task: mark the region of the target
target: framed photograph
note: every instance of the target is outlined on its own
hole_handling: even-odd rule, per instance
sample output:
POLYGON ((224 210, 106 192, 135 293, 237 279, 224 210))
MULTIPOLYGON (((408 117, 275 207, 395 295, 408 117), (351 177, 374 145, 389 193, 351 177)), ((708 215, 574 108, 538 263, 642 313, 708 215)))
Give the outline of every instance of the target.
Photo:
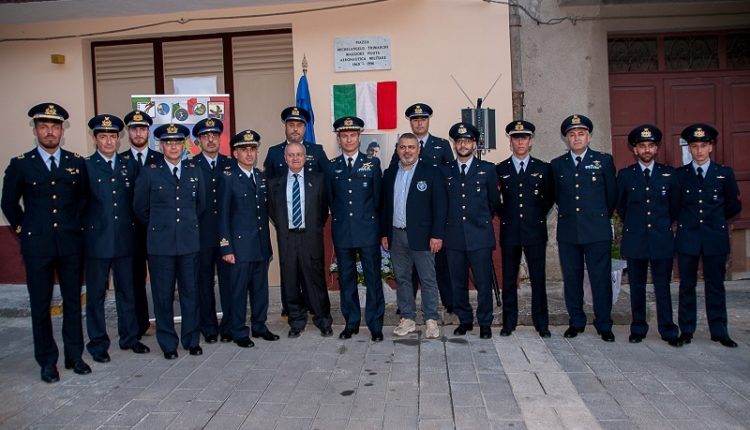
POLYGON ((385 133, 377 134, 363 133, 361 136, 360 148, 361 152, 379 158, 381 163, 381 167, 384 171, 389 166, 392 155, 395 151, 398 138, 398 133, 385 133))

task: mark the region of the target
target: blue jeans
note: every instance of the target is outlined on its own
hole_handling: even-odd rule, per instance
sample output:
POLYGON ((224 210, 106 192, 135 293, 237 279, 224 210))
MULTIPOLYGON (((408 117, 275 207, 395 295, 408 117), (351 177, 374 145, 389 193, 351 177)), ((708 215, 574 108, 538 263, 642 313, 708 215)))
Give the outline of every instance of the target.
POLYGON ((412 267, 416 267, 421 284, 422 313, 425 320, 438 320, 438 296, 439 292, 437 283, 435 265, 435 255, 430 251, 414 251, 409 248, 406 230, 399 230, 394 228, 392 241, 390 245, 391 258, 397 282, 397 303, 403 318, 415 320, 416 314, 416 305, 413 293, 414 289, 412 282, 412 267))

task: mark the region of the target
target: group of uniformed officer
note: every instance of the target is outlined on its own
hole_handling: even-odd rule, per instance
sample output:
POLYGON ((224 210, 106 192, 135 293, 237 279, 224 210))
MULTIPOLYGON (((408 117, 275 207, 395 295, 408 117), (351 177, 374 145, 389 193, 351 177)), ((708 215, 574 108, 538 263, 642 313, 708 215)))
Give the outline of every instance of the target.
MULTIPOLYGON (((434 318, 438 291, 446 311, 455 311, 460 321, 454 333, 462 336, 473 329, 475 317, 468 299, 468 268, 478 291, 477 319, 481 338, 492 337, 492 251, 496 245, 492 217, 499 214, 503 272, 503 307, 501 336, 509 336, 516 329, 518 274, 522 254, 526 256, 532 288, 532 321, 541 338, 549 337, 545 274, 548 211, 557 203, 557 236, 569 325, 563 336, 571 338, 584 331, 583 272, 588 271, 594 304, 594 326, 604 341, 613 341, 611 313, 612 297, 610 248, 612 240, 610 218, 616 208, 623 222, 622 254, 628 259, 632 296, 631 343, 646 337, 645 292, 647 268, 651 266, 656 291, 658 327, 661 337, 674 347, 690 342, 696 327, 695 291, 698 261, 702 260, 711 339, 729 347, 737 346, 728 335, 723 281, 729 245, 727 220, 740 212, 739 192, 732 170, 709 159, 718 134, 710 125, 695 124, 682 131, 694 161, 676 170, 655 162, 662 131, 650 124, 634 128, 628 138, 638 162, 615 175, 612 156, 589 149, 594 124, 584 115, 570 115, 560 126, 570 151, 548 163, 530 156, 536 126, 526 121, 512 121, 506 128, 512 155, 497 165, 475 158, 480 133, 472 124, 460 122, 449 129, 455 156, 448 141, 429 135, 430 106, 418 102, 405 111, 412 130, 402 151, 397 150, 391 162, 392 176, 383 190, 380 160, 359 150, 363 120, 353 116, 338 118, 333 125, 342 154, 328 161, 322 146, 302 140, 310 114, 294 105, 281 113, 287 140, 270 148, 262 171, 256 168, 260 134, 246 129, 231 138, 232 159, 218 153, 223 123, 214 117, 199 121, 192 131, 203 153, 184 158, 187 127, 168 123, 154 129, 162 153, 148 149, 148 129, 153 120, 144 112, 132 111, 122 119, 105 113, 89 120, 97 150, 86 159, 60 148, 67 112, 56 103, 42 103, 29 110, 38 147, 11 160, 4 177, 2 209, 20 239, 31 305, 35 352, 44 382, 56 382, 58 352, 52 333, 49 308, 55 274, 62 288, 65 367, 83 375, 92 371, 82 358, 84 346, 79 295, 85 266, 88 293, 87 312, 88 351, 96 362, 110 362, 103 304, 109 275, 113 271, 118 315, 119 347, 140 354, 150 351, 140 340, 148 327, 148 306, 145 302, 145 262, 149 263, 157 341, 167 359, 176 359, 179 342, 192 355, 201 355, 200 334, 209 343, 234 341, 240 348, 253 346, 250 335, 274 342, 280 338, 266 327, 268 300, 267 272, 271 254, 268 181, 275 179, 275 190, 287 184, 286 202, 277 202, 275 221, 285 219, 291 234, 302 234, 316 242, 327 216, 312 216, 306 229, 302 208, 325 201, 331 213, 333 243, 338 263, 341 305, 346 324, 339 337, 345 340, 359 333, 361 311, 357 296, 357 265, 361 265, 367 291, 365 319, 373 341, 383 341, 384 300, 380 279, 380 244, 387 246, 396 231, 404 231, 402 252, 428 251, 434 257, 413 259, 430 288, 429 337, 439 337, 434 318), (420 220, 405 213, 409 198, 435 188, 435 182, 411 177, 418 162, 438 173, 443 204, 433 205, 430 217, 446 223, 425 233, 426 246, 409 243, 420 220), (673 323, 669 285, 674 251, 679 256, 679 327, 673 323), (173 305, 175 288, 179 288, 181 335, 174 330, 173 305), (218 273, 223 318, 217 321, 214 299, 214 277, 218 273), (131 149, 117 154, 120 132, 127 129, 131 149), (297 180, 307 174, 318 186, 299 187, 297 180), (251 327, 246 326, 248 297, 251 305, 251 327), (436 270, 425 270, 424 261, 436 270)), ((291 309, 289 337, 298 337, 310 310, 323 336, 331 336, 329 304, 325 295, 320 252, 302 253, 282 269, 282 296, 285 312, 291 309), (284 298, 295 297, 290 308, 284 298)), ((415 330, 413 300, 420 279, 411 279, 411 264, 396 264, 399 288, 414 289, 397 295, 403 318, 393 334, 403 336, 415 330)))

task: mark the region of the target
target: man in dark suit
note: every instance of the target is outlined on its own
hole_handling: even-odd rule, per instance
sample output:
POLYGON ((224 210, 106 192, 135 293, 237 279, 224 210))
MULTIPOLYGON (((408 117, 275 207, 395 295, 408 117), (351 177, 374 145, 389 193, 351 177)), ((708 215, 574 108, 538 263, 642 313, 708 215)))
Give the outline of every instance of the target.
POLYGON ((450 167, 443 167, 448 193, 448 212, 445 233, 444 245, 449 266, 452 285, 453 306, 460 323, 453 333, 459 335, 464 335, 473 329, 474 315, 469 299, 468 282, 468 268, 472 270, 474 283, 477 291, 477 307, 476 316, 480 329, 480 338, 488 340, 492 336, 490 328, 493 320, 492 282, 493 278, 492 252, 496 245, 492 217, 499 201, 498 182, 494 164, 474 157, 480 133, 473 125, 461 122, 453 125, 448 133, 454 142, 457 159, 450 167))
POLYGON ((348 339, 359 332, 361 317, 357 288, 357 256, 360 260, 367 290, 365 317, 373 342, 383 341, 382 329, 385 305, 380 275, 381 256, 380 251, 380 231, 378 219, 382 176, 379 159, 367 156, 359 151, 361 130, 364 126, 364 120, 356 117, 343 117, 336 120, 333 125, 342 154, 331 161, 326 176, 326 186, 332 217, 332 233, 334 247, 339 269, 339 278, 341 302, 341 309, 346 321, 346 326, 338 338, 348 339))
POLYGON ((674 238, 672 226, 679 209, 679 185, 673 168, 655 161, 663 134, 655 125, 646 124, 635 128, 628 134, 628 142, 638 162, 620 170, 617 177, 618 193, 617 212, 623 222, 621 253, 627 260, 628 275, 630 286, 632 321, 630 329, 629 343, 639 343, 645 338, 649 328, 646 313, 646 288, 648 269, 650 264, 653 279, 659 335, 671 346, 680 347, 683 343, 678 339, 679 331, 673 320, 670 288, 674 251, 674 238))
POLYGON ((278 340, 279 336, 272 333, 266 326, 268 303, 268 266, 272 253, 270 239, 267 205, 268 193, 265 176, 255 168, 257 157, 257 149, 260 143, 260 135, 252 130, 245 130, 234 136, 231 140, 233 155, 236 160, 231 169, 224 172, 219 188, 219 226, 220 248, 223 260, 230 265, 230 281, 231 303, 229 327, 231 337, 238 346, 245 348, 255 346, 249 335, 260 337, 268 341, 278 340), (246 325, 248 295, 250 299, 251 311, 251 330, 246 325))
POLYGON ((199 218, 206 206, 206 188, 203 174, 193 161, 182 159, 189 130, 181 124, 165 124, 155 129, 154 134, 163 148, 164 160, 145 166, 137 178, 133 206, 135 214, 147 228, 147 243, 153 305, 156 319, 156 336, 165 358, 169 360, 177 358, 178 339, 191 355, 201 355, 200 334, 198 327, 198 302, 196 281, 198 276, 199 218), (179 340, 175 330, 173 306, 175 283, 177 283, 182 321, 179 340))
POLYGON ((447 207, 447 198, 444 180, 440 169, 419 161, 420 148, 417 137, 411 133, 404 133, 398 138, 397 150, 400 160, 397 166, 391 166, 384 172, 381 220, 381 240, 383 248, 390 249, 397 284, 397 298, 401 316, 400 324, 393 331, 394 335, 403 336, 415 331, 416 308, 412 282, 412 267, 416 267, 422 284, 421 294, 422 312, 426 327, 425 338, 436 339, 440 337, 440 330, 438 326, 438 290, 435 272, 434 255, 442 248, 447 207))
POLYGON ((82 219, 88 196, 88 180, 84 159, 78 155, 60 148, 60 143, 64 133, 64 122, 68 117, 67 110, 54 103, 43 103, 31 108, 27 114, 33 119, 33 133, 38 143, 37 147, 26 153, 12 158, 5 172, 1 205, 4 214, 19 238, 24 263, 31 310, 35 359, 41 367, 41 379, 48 383, 60 381, 56 365, 59 354, 53 335, 50 311, 55 275, 58 279, 63 300, 63 333, 65 368, 80 374, 91 374, 91 369, 82 359, 84 344, 82 329, 81 304, 83 242, 82 219))
POLYGON ((535 328, 542 338, 550 337, 545 278, 546 246, 548 237, 547 232, 547 215, 554 202, 554 186, 550 165, 530 155, 535 127, 531 122, 519 120, 510 123, 504 128, 510 140, 511 157, 496 166, 501 198, 496 211, 500 218, 500 240, 503 274, 502 279, 503 327, 500 332, 500 336, 509 336, 516 328, 518 316, 518 276, 522 253, 526 258, 532 295, 531 303, 532 319, 535 328))
POLYGON ((603 341, 613 342, 611 311, 612 305, 611 256, 612 229, 610 221, 617 199, 616 173, 611 155, 595 151, 589 147, 594 124, 584 115, 575 114, 568 117, 561 123, 561 135, 566 139, 569 149, 565 154, 552 160, 551 165, 554 178, 556 203, 558 208, 558 218, 557 235, 560 263, 563 273, 565 302, 569 316, 569 327, 563 335, 567 338, 572 338, 585 331, 586 317, 583 307, 583 280, 584 262, 589 275, 592 293, 595 318, 593 324, 603 341))
POLYGON ((219 248, 218 217, 218 186, 224 171, 231 170, 231 160, 226 156, 219 153, 220 137, 224 127, 222 122, 215 118, 205 118, 194 125, 192 133, 198 140, 202 153, 192 158, 196 165, 200 167, 206 180, 207 203, 205 210, 199 219, 200 243, 198 281, 197 279, 199 308, 199 328, 207 343, 216 343, 219 333, 224 343, 231 340, 228 327, 230 303, 229 280, 229 266, 222 260, 219 248), (217 321, 214 287, 214 279, 217 272, 221 304, 223 313, 221 324, 217 321))
POLYGON ((269 181, 270 189, 268 207, 269 215, 276 228, 280 265, 288 308, 289 338, 299 337, 307 322, 307 305, 313 313, 313 322, 323 337, 332 336, 330 304, 324 276, 324 254, 323 231, 328 215, 328 210, 324 185, 324 175, 313 171, 305 172, 306 153, 304 145, 297 143, 288 143, 284 149, 288 170, 287 175, 274 178, 269 181))
POLYGON ((706 312, 711 339, 733 349, 738 344, 729 337, 724 282, 727 257, 730 251, 729 230, 728 220, 740 213, 741 207, 738 188, 733 170, 711 160, 710 154, 717 142, 718 131, 708 124, 694 124, 684 129, 680 135, 687 143, 693 161, 677 170, 677 179, 681 186, 676 239, 680 280, 678 322, 681 333, 679 338, 685 343, 691 343, 696 326, 696 292, 698 262, 702 262, 706 302, 706 312))
MULTIPOLYGON (((139 328, 139 338, 149 333, 150 324, 148 298, 146 288, 148 252, 147 254, 146 226, 136 220, 134 239, 133 266, 133 276, 136 320, 139 328)), ((162 153, 149 148, 149 129, 153 122, 152 118, 144 112, 136 110, 125 115, 123 119, 127 130, 130 148, 118 154, 124 159, 135 159, 139 174, 144 166, 158 165, 162 163, 164 158, 162 153)))
MULTIPOLYGON (((432 135, 429 131, 431 117, 434 111, 429 105, 422 103, 417 103, 408 107, 405 111, 405 115, 409 120, 412 133, 417 136, 420 147, 419 160, 434 167, 439 168, 446 166, 450 167, 454 161, 454 156, 449 142, 445 139, 432 135)), ((435 266, 438 286, 441 302, 448 313, 453 313, 452 288, 445 248, 435 254, 435 266)), ((418 270, 413 268, 413 283, 414 289, 413 294, 416 298, 417 289, 419 284, 418 270)), ((394 151, 389 167, 398 166, 399 158, 397 151, 394 151)))
POLYGON ((89 337, 87 348, 94 361, 104 363, 111 361, 108 352, 110 341, 107 331, 104 306, 110 271, 113 273, 120 349, 129 349, 138 354, 148 353, 150 349, 138 340, 139 331, 136 319, 133 289, 133 241, 135 222, 132 206, 137 167, 134 160, 117 156, 119 134, 124 127, 123 121, 114 115, 102 114, 91 118, 87 126, 92 130, 97 149, 86 161, 89 183, 89 200, 84 219, 87 294, 86 311, 87 332, 89 337))
MULTIPOLYGON (((306 127, 311 119, 310 113, 304 109, 296 106, 292 106, 284 109, 281 113, 281 119, 284 123, 286 140, 269 148, 266 158, 263 164, 265 176, 268 180, 286 175, 288 171, 284 150, 288 143, 299 143, 304 145, 306 155, 304 171, 325 174, 328 163, 328 159, 322 146, 313 142, 304 141, 306 127)), ((288 308, 285 293, 285 284, 284 271, 281 272, 281 286, 282 316, 288 316, 288 308)), ((306 296, 302 299, 306 301, 306 296)), ((305 301, 303 305, 307 306, 305 301)))

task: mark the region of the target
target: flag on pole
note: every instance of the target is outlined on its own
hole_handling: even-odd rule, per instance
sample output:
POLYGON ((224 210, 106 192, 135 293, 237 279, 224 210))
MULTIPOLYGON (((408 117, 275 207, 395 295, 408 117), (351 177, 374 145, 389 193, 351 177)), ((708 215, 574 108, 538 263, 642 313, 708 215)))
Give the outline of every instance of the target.
POLYGON ((332 110, 334 119, 340 118, 344 116, 356 116, 364 120, 366 129, 395 129, 397 125, 397 114, 396 110, 397 100, 397 81, 385 81, 383 82, 367 82, 332 86, 332 110))
POLYGON ((304 109, 308 111, 310 115, 310 123, 306 125, 304 141, 315 143, 314 122, 314 117, 308 83, 306 76, 303 74, 299 80, 296 93, 296 106, 304 109))

